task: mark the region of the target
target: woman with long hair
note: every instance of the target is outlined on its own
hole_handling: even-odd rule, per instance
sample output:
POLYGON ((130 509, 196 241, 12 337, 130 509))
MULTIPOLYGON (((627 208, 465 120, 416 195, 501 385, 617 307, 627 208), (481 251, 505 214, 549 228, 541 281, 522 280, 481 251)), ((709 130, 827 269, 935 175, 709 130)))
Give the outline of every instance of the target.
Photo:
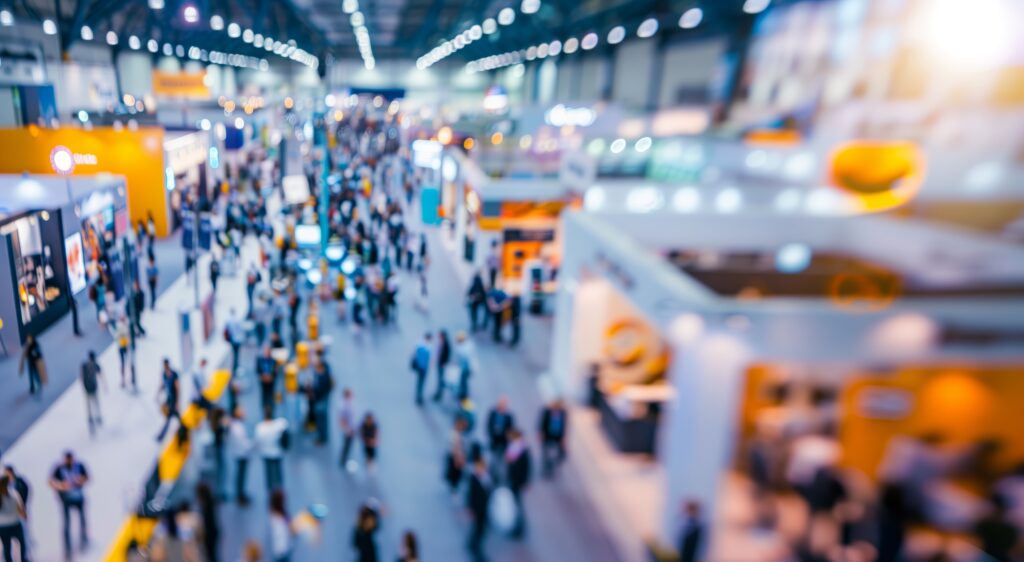
POLYGON ((10 478, 6 475, 0 477, 0 543, 3 549, 4 557, 4 562, 13 562, 12 542, 16 540, 18 542, 21 562, 27 562, 26 552, 27 548, 22 520, 26 518, 26 510, 19 495, 11 493, 12 488, 10 478))
POLYGON ((378 562, 378 555, 375 534, 379 526, 377 511, 365 504, 360 509, 357 519, 355 528, 353 532, 352 545, 357 552, 357 562, 378 562))
POLYGON ((403 535, 402 543, 400 547, 400 552, 398 562, 419 562, 418 551, 418 544, 416 536, 411 530, 407 530, 403 535))

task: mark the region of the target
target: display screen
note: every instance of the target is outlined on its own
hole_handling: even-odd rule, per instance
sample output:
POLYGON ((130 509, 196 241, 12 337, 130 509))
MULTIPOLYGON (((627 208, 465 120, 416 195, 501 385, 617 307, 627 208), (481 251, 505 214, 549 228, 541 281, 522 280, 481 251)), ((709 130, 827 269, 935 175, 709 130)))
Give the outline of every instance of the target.
POLYGON ((83 253, 83 248, 82 239, 80 233, 74 233, 66 238, 64 242, 68 277, 72 294, 77 294, 87 287, 85 259, 83 253))
POLYGON ((299 225, 295 227, 295 238, 296 242, 299 247, 318 247, 321 242, 321 231, 319 225, 299 225))

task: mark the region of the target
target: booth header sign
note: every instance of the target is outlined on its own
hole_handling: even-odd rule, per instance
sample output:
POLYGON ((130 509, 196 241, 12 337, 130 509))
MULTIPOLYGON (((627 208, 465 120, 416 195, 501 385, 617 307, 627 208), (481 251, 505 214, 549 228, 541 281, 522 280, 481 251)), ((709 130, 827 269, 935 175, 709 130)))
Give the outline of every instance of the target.
POLYGON ((174 73, 153 71, 153 90, 155 94, 163 96, 199 99, 206 99, 210 97, 210 92, 206 82, 206 72, 174 73))

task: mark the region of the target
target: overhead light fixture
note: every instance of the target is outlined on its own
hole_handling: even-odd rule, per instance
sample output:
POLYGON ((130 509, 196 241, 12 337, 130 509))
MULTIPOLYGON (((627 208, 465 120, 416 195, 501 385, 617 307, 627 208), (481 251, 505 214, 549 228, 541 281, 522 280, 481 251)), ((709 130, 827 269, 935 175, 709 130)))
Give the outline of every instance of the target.
POLYGON ((159 49, 159 45, 157 41, 153 39, 147 40, 147 49, 152 53, 157 53, 159 49))
POLYGON ((531 14, 536 13, 539 9, 541 4, 540 0, 522 0, 520 8, 521 12, 525 14, 531 14))
POLYGON ((563 47, 562 42, 558 40, 554 40, 548 44, 548 54, 551 56, 555 56, 559 55, 562 51, 563 47))
POLYGON ((185 22, 189 24, 197 24, 200 18, 200 14, 198 8, 194 5, 188 4, 183 7, 182 12, 182 17, 185 22))
POLYGON ((698 7, 694 7, 685 11, 680 18, 678 24, 680 28, 687 29, 692 29, 698 27, 703 18, 703 13, 702 9, 698 7))
POLYGON ((242 34, 242 38, 243 42, 248 43, 252 43, 254 38, 254 32, 250 29, 245 29, 242 34))
POLYGON ((620 26, 616 26, 609 31, 607 38, 608 43, 614 45, 619 43, 623 41, 626 35, 626 31, 624 27, 620 26))
POLYGON ((106 37, 106 41, 108 45, 113 46, 118 45, 118 37, 116 33, 112 30, 107 32, 106 37))
POLYGON ((45 34, 50 35, 57 35, 57 27, 54 21, 50 19, 45 19, 42 24, 42 28, 45 34))
POLYGON ((179 44, 180 45, 176 45, 175 50, 175 55, 180 58, 183 58, 185 55, 185 50, 183 46, 179 44))
POLYGON ((566 40, 562 49, 565 54, 573 54, 578 50, 579 46, 579 41, 574 37, 573 37, 566 40))
POLYGON ((507 26, 512 24, 515 20, 515 11, 510 7, 506 7, 498 12, 497 22, 501 25, 507 26))
POLYGON ((359 5, 358 0, 344 0, 342 4, 342 8, 345 13, 350 14, 355 12, 359 9, 359 5))
POLYGON ((80 32, 81 39, 85 41, 89 41, 93 40, 94 36, 93 31, 88 25, 82 25, 80 32))
POLYGON ((224 22, 223 18, 219 15, 213 15, 210 19, 210 25, 211 29, 215 31, 219 31, 223 30, 224 26, 224 22))
POLYGON ((771 0, 745 0, 743 7, 743 11, 748 14, 757 14, 765 10, 770 4, 771 0))
POLYGON ((229 37, 234 38, 238 38, 241 34, 241 30, 240 26, 236 23, 232 22, 227 27, 227 32, 229 37))
POLYGON ((141 48, 141 42, 139 38, 135 35, 131 35, 128 40, 128 46, 133 50, 137 50, 141 48))
POLYGON ((356 11, 350 15, 350 22, 353 27, 359 27, 365 25, 365 18, 364 14, 360 11, 356 11))
POLYGON ((14 23, 14 17, 12 12, 8 10, 4 9, 0 11, 0 25, 5 26, 12 26, 14 23))
POLYGON ((489 35, 495 33, 497 29, 497 21, 493 18, 488 18, 483 21, 482 25, 482 29, 483 33, 489 35))
POLYGON ((470 37, 474 41, 482 38, 483 33, 482 29, 480 25, 474 25, 469 29, 470 37))
POLYGON ((149 8, 155 10, 160 10, 164 9, 165 5, 164 0, 149 0, 148 3, 149 8))
POLYGON ((648 38, 653 36, 657 33, 659 26, 658 20, 654 18, 648 18, 641 23, 637 31, 637 36, 641 38, 648 38))
POLYGON ((652 139, 649 137, 643 137, 636 141, 634 146, 635 150, 640 153, 643 153, 650 149, 652 144, 652 139))
POLYGON ((591 50, 595 48, 599 42, 599 38, 597 34, 592 32, 585 35, 581 41, 580 45, 583 50, 591 50))

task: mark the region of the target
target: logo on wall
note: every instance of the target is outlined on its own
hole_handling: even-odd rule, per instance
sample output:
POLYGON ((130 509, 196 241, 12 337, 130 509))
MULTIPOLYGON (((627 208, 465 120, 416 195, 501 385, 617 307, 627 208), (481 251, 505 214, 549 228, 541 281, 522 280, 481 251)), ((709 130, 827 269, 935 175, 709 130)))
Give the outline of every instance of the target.
POLYGON ((87 154, 75 153, 65 146, 61 145, 57 145, 51 150, 50 157, 51 167, 57 174, 64 175, 68 175, 72 173, 77 165, 97 165, 98 161, 95 154, 87 154))

